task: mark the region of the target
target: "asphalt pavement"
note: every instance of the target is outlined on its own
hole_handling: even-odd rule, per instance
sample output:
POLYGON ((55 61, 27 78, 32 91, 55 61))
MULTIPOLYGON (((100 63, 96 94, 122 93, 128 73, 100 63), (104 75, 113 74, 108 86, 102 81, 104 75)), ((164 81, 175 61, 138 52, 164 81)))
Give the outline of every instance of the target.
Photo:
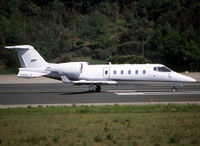
POLYGON ((12 107, 16 107, 21 106, 19 107, 27 106, 32 105, 30 106, 47 105, 70 105, 74 104, 81 105, 103 105, 124 104, 128 105, 147 104, 157 104, 180 103, 193 103, 200 104, 200 83, 185 84, 183 87, 178 87, 178 92, 171 92, 171 86, 169 85, 156 84, 138 85, 122 85, 102 86, 102 90, 99 94, 95 92, 93 93, 88 92, 88 86, 76 86, 71 84, 53 83, 55 84, 49 83, 42 84, 0 84, 0 108, 12 107))

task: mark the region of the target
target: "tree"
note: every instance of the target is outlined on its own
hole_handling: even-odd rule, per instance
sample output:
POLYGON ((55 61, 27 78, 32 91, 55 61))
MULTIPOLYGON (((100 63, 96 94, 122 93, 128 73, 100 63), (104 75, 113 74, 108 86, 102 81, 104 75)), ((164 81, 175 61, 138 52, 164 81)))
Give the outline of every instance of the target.
POLYGON ((22 17, 20 9, 20 6, 21 2, 17 0, 12 0, 8 2, 8 7, 10 15, 9 20, 10 20, 8 25, 10 25, 10 30, 8 36, 9 34, 8 39, 8 43, 11 44, 18 44, 22 42, 23 40, 23 32, 22 17))
POLYGON ((109 32, 106 26, 105 22, 101 16, 98 12, 97 12, 89 16, 82 16, 80 22, 80 36, 84 38, 85 40, 89 40, 90 42, 95 44, 97 48, 104 48, 108 47, 111 43, 111 38, 110 40, 109 32))
MULTIPOLYGON (((163 26, 160 25, 158 26, 157 27, 153 33, 148 44, 149 53, 148 57, 154 61, 156 61, 156 60, 164 64, 165 64, 173 69, 175 69, 178 71, 182 71, 185 69, 187 70, 192 69, 189 60, 191 61, 192 60, 196 58, 198 61, 199 59, 199 57, 195 56, 196 57, 192 56, 191 50, 189 51, 186 46, 187 42, 186 41, 178 31, 174 29, 168 24, 167 24, 163 26)), ((188 42, 191 43, 193 42, 188 42)))
POLYGON ((9 51, 4 49, 4 45, 31 44, 42 54, 49 59, 46 61, 57 60, 59 56, 67 56, 74 59, 75 56, 87 57, 89 62, 90 58, 105 60, 106 57, 113 55, 144 55, 155 62, 165 64, 180 71, 187 70, 200 71, 200 21, 200 0, 194 0, 121 0, 115 1, 111 0, 107 1, 103 0, 99 1, 91 0, 32 0, 2 0, 0 3, 0 61, 9 66, 16 65, 17 59, 15 51, 9 51), (183 64, 178 66, 176 64, 183 64))

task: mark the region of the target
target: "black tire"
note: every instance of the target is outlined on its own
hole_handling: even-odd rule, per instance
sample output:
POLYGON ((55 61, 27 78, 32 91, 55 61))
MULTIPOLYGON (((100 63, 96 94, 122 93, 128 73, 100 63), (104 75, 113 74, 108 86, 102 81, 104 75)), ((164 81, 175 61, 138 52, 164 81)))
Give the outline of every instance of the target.
POLYGON ((177 92, 177 88, 175 87, 173 87, 172 90, 172 92, 177 92))
POLYGON ((101 92, 101 86, 99 85, 97 85, 95 91, 97 92, 101 92))

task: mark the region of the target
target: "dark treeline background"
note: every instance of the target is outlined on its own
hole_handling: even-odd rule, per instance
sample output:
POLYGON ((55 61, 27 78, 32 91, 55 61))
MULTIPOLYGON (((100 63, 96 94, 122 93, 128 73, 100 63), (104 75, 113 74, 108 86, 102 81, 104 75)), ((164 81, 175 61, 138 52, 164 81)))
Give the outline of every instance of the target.
POLYGON ((143 56, 155 63, 162 63, 177 71, 183 71, 187 70, 194 71, 200 71, 200 0, 0 0, 0 65, 6 67, 16 67, 18 64, 17 52, 4 49, 5 45, 29 44, 34 46, 42 55, 48 61, 55 61, 59 62, 72 60, 79 57, 97 60, 101 60, 105 61, 109 56, 119 56, 130 55, 143 56))

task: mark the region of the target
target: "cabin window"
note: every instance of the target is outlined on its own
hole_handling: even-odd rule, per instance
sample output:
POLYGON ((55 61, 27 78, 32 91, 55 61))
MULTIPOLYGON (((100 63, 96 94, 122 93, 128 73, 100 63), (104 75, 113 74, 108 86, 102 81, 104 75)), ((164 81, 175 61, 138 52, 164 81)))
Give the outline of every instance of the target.
POLYGON ((143 74, 146 74, 146 70, 143 70, 143 74))
POLYGON ((135 72, 135 74, 138 74, 139 73, 137 69, 135 72))
POLYGON ((105 72, 106 76, 108 73, 107 69, 105 72))
POLYGON ((164 66, 160 67, 158 67, 158 71, 165 72, 170 72, 172 71, 168 68, 164 66))
POLYGON ((131 74, 131 70, 128 70, 128 74, 131 74))
POLYGON ((154 67, 154 71, 165 72, 171 72, 171 70, 165 66, 160 66, 162 67, 154 67))
POLYGON ((125 71, 121 70, 121 74, 124 74, 124 72, 125 71))
POLYGON ((116 70, 114 70, 113 73, 115 76, 117 74, 116 70))

